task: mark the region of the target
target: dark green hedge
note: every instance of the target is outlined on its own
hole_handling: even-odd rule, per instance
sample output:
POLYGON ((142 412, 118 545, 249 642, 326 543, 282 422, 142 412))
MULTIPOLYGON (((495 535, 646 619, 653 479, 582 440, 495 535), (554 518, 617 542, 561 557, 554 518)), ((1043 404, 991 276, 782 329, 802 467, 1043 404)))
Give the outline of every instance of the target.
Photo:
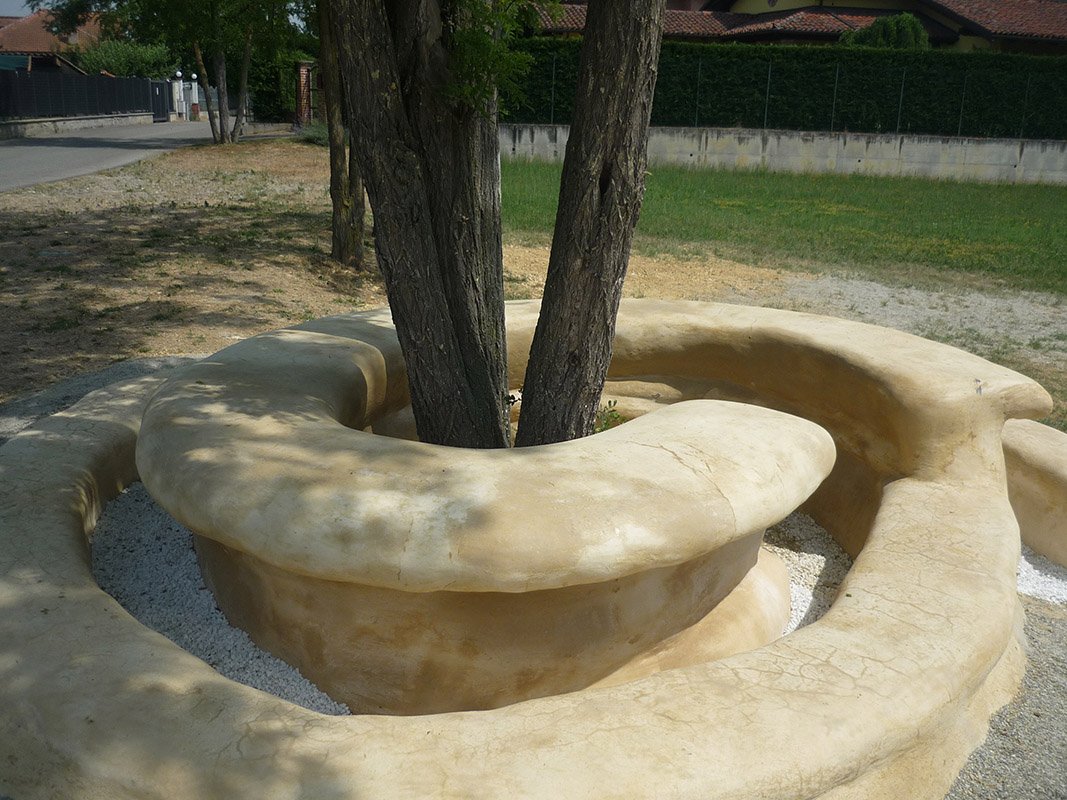
MULTIPOLYGON (((1067 139, 1067 58, 979 52, 874 50, 868 48, 696 44, 664 42, 651 124, 659 126, 699 126, 912 133, 918 134, 1067 139)), ((571 116, 580 42, 574 39, 530 38, 517 45, 535 58, 525 79, 522 98, 506 102, 502 121, 533 123, 568 123, 571 116)))

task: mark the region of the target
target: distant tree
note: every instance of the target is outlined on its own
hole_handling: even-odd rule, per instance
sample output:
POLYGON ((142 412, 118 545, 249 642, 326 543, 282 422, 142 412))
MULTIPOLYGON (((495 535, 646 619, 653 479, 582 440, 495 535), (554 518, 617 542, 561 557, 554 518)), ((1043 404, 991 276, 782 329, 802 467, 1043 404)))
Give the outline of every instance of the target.
POLYGON ((896 15, 880 17, 871 25, 865 28, 845 32, 840 38, 841 43, 848 46, 860 46, 909 50, 924 50, 930 48, 928 33, 918 18, 908 12, 896 15))
POLYGON ((98 15, 103 28, 112 39, 126 39, 143 44, 165 44, 174 52, 191 53, 203 92, 215 143, 227 143, 239 140, 242 134, 248 102, 248 77, 256 36, 269 36, 280 20, 288 22, 291 0, 72 0, 30 0, 31 8, 48 8, 54 19, 53 29, 59 32, 70 32, 92 15, 98 15), (237 114, 232 124, 229 117, 229 87, 228 64, 235 58, 238 64, 237 88, 238 92, 237 114), (216 110, 209 88, 212 82, 217 86, 219 102, 216 110))
POLYGON ((120 77, 165 78, 173 74, 178 67, 178 62, 165 44, 152 44, 148 45, 125 40, 103 39, 77 54, 77 62, 80 68, 91 74, 103 72, 120 77))
POLYGON ((346 127, 344 78, 339 62, 335 39, 336 13, 333 0, 318 0, 316 9, 320 43, 319 67, 322 83, 331 167, 330 189, 333 208, 331 257, 335 260, 349 267, 358 268, 362 267, 364 224, 364 186, 357 156, 352 153, 346 127))

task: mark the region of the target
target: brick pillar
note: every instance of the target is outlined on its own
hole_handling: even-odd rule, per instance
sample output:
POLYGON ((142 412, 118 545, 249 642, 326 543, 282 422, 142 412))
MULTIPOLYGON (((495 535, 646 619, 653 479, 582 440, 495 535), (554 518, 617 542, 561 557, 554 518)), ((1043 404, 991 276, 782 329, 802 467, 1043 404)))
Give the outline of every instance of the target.
POLYGON ((312 69, 315 63, 311 61, 299 61, 297 65, 296 103, 295 124, 302 127, 310 124, 313 116, 312 95, 312 69))

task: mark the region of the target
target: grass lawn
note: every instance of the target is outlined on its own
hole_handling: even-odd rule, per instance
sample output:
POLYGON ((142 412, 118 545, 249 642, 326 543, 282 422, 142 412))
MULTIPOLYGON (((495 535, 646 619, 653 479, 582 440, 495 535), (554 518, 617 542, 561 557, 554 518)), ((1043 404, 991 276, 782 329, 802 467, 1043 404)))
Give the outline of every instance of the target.
MULTIPOLYGON (((921 179, 778 174, 750 171, 702 171, 652 165, 635 246, 636 252, 682 254, 697 249, 749 263, 804 267, 815 264, 853 271, 884 281, 937 285, 964 283, 1067 294, 1067 187, 940 182, 921 179)), ((558 195, 560 165, 525 162, 502 163, 503 216, 508 235, 541 243, 551 235, 558 195)))

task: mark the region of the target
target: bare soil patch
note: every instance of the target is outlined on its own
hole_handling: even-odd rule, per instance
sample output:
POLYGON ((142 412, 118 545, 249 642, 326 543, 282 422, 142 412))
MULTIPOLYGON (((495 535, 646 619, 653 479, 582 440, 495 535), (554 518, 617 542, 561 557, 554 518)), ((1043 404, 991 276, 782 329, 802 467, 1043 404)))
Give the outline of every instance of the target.
MULTIPOLYGON (((290 140, 270 140, 223 148, 193 147, 117 170, 0 194, 0 402, 38 390, 58 380, 135 356, 211 352, 249 335, 323 315, 385 304, 385 295, 375 269, 355 274, 329 259, 328 157, 325 149, 290 140)), ((942 290, 884 285, 821 268, 739 263, 691 246, 653 255, 656 243, 637 243, 625 287, 626 296, 735 302, 830 314, 900 328, 969 349, 1041 380, 1060 402, 1049 422, 1067 429, 1067 310, 1061 296, 950 286, 942 290)), ((504 250, 506 295, 510 299, 536 297, 541 293, 549 252, 542 236, 512 235, 504 250)))
POLYGON ((252 334, 319 316, 384 303, 381 287, 373 277, 351 274, 329 259, 328 167, 322 150, 283 140, 232 148, 194 147, 115 171, 0 194, 0 360, 0 402, 36 390, 57 380, 133 356, 210 352, 252 334))

